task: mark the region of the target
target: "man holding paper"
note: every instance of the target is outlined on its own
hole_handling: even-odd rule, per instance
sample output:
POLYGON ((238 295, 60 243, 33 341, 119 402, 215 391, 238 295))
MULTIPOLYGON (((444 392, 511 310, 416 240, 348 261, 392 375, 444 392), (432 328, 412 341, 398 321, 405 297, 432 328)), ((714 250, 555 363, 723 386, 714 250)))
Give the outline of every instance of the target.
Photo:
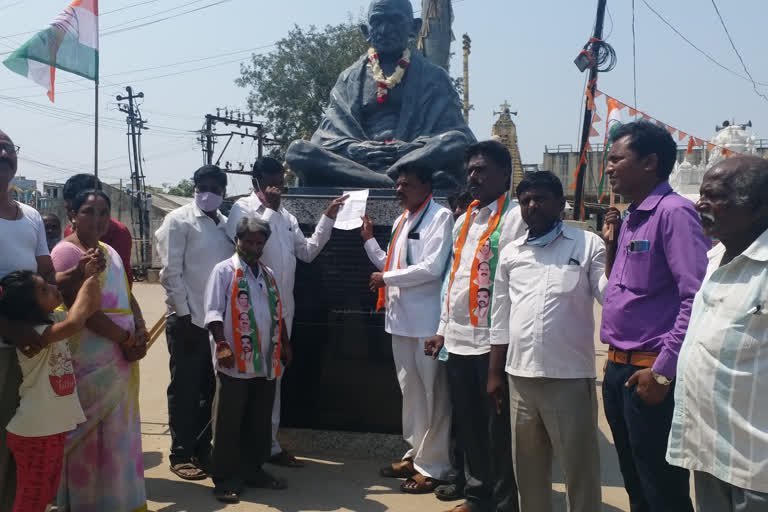
MULTIPOLYGON (((297 258, 308 263, 315 259, 330 239, 336 217, 347 196, 332 200, 310 238, 305 238, 294 215, 281 206, 281 198, 285 185, 285 173, 282 164, 273 158, 264 157, 258 159, 254 164, 252 174, 253 193, 249 196, 240 199, 232 206, 227 224, 227 234, 234 241, 238 222, 243 216, 256 216, 268 222, 272 233, 264 248, 262 262, 272 269, 281 296, 284 320, 288 335, 291 336, 295 305, 293 293, 297 258)), ((272 448, 270 462, 291 467, 302 467, 302 463, 281 449, 276 437, 280 421, 280 377, 278 376, 272 416, 272 448)))
POLYGON ((451 413, 446 374, 438 361, 423 356, 424 341, 436 332, 440 315, 440 294, 443 273, 451 251, 453 220, 451 212, 432 199, 432 169, 414 163, 400 166, 396 186, 398 200, 406 211, 395 220, 387 251, 382 250, 374 238, 372 221, 365 216, 361 232, 369 259, 381 271, 371 274, 370 288, 379 294, 377 309, 386 307, 385 330, 392 335, 392 347, 397 375, 403 398, 402 420, 404 438, 411 447, 399 462, 384 467, 381 471, 382 476, 408 479, 399 487, 403 493, 418 494, 432 492, 447 475, 451 468, 449 453, 451 413))

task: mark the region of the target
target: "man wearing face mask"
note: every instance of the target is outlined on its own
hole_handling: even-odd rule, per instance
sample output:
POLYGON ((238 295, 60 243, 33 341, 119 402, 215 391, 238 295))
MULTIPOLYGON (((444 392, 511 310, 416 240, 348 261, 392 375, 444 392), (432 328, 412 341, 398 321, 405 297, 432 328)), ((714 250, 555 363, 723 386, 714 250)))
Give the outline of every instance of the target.
POLYGON ((211 404, 215 385, 207 331, 204 322, 205 316, 203 300, 206 283, 215 265, 233 256, 234 246, 226 233, 227 219, 218 209, 223 200, 227 183, 227 176, 218 166, 207 165, 194 172, 195 200, 169 213, 155 235, 157 248, 162 264, 160 279, 165 288, 168 311, 166 334, 170 356, 171 381, 167 391, 171 442, 170 469, 179 477, 189 481, 206 478, 205 468, 209 459, 211 434, 207 426, 211 418, 211 404))
MULTIPOLYGON (((254 164, 252 174, 253 193, 249 196, 239 199, 232 207, 227 224, 227 233, 231 239, 235 240, 237 223, 245 216, 258 217, 269 223, 272 233, 264 248, 262 261, 273 270, 283 301, 283 315, 289 336, 291 336, 295 305, 293 293, 297 258, 306 263, 313 261, 329 241, 337 214, 346 197, 338 198, 332 201, 318 223, 311 238, 305 238, 294 215, 281 206, 281 198, 285 185, 285 172, 282 164, 273 158, 264 157, 258 159, 254 164)), ((302 463, 281 449, 276 437, 280 421, 280 378, 278 377, 272 416, 273 433, 272 456, 269 462, 290 467, 302 467, 302 463)))

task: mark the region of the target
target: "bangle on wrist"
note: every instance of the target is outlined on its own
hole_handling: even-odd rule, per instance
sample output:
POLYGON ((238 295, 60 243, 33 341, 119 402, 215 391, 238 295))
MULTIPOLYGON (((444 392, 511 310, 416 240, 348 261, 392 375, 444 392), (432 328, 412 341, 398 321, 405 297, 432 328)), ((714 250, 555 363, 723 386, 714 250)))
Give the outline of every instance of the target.
POLYGON ((216 347, 217 351, 226 348, 226 349, 230 349, 229 343, 227 341, 223 340, 216 343, 216 347))

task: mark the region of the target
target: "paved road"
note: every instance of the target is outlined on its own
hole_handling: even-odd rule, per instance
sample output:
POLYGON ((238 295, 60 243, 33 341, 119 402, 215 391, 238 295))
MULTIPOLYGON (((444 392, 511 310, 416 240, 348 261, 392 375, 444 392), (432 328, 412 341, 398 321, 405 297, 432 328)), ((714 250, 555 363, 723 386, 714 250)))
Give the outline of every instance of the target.
MULTIPOLYGON (((199 482, 185 482, 168 471, 168 458, 170 439, 167 422, 166 388, 169 380, 168 359, 164 336, 161 336, 141 364, 142 377, 141 394, 142 428, 146 479, 150 511, 161 512, 256 511, 302 512, 307 511, 341 511, 378 512, 388 510, 407 512, 438 512, 450 509, 451 505, 442 503, 431 496, 407 496, 398 492, 399 481, 379 478, 377 468, 389 462, 387 460, 332 456, 318 453, 299 453, 306 461, 307 467, 299 469, 269 468, 289 481, 289 489, 284 491, 253 490, 243 495, 240 505, 223 506, 212 497, 210 480, 199 482)), ((603 512, 629 512, 628 506, 609 429, 602 411, 602 398, 598 382, 598 397, 600 401, 601 475, 603 487, 603 512)), ((156 284, 138 284, 134 288, 150 327, 164 312, 164 295, 162 287, 156 284)), ((566 511, 563 478, 555 468, 553 495, 556 511, 566 511)), ((598 342, 598 368, 602 368, 607 351, 598 342)))

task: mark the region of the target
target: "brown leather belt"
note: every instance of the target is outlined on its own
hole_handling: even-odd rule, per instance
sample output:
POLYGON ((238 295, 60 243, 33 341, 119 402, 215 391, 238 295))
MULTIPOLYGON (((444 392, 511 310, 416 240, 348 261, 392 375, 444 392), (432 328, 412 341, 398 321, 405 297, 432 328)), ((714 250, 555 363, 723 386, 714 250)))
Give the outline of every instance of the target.
POLYGON ((608 357, 609 361, 621 364, 625 364, 643 367, 652 367, 658 356, 657 353, 650 352, 626 351, 617 350, 613 348, 609 348, 608 357))

